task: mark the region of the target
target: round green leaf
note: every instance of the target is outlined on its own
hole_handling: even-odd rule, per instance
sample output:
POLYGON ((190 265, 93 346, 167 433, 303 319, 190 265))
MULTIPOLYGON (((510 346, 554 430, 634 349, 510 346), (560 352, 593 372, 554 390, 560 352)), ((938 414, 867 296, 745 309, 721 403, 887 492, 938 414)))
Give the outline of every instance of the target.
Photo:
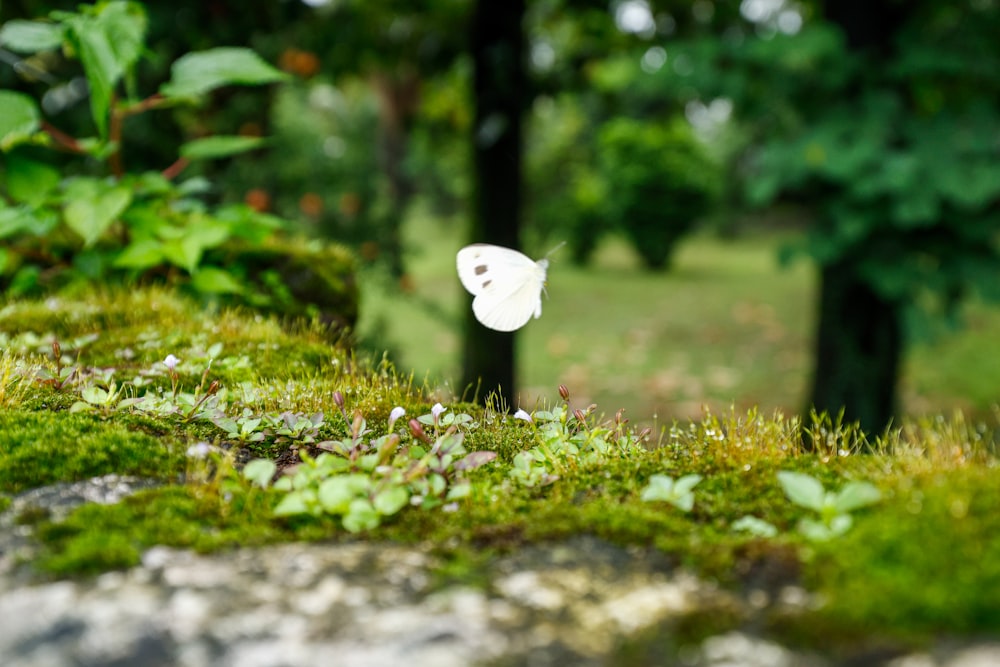
POLYGON ((40 123, 40 115, 36 103, 28 96, 17 92, 0 90, 0 150, 6 151, 18 143, 25 141, 30 138, 32 134, 38 130, 40 123))
POLYGON ((243 292, 243 287, 228 271, 215 267, 202 267, 193 274, 191 284, 194 289, 204 294, 239 293, 243 292))
POLYGON ((822 484, 815 478, 806 474, 786 471, 782 471, 777 474, 780 483, 787 497, 795 504, 819 512, 823 511, 825 494, 822 484))

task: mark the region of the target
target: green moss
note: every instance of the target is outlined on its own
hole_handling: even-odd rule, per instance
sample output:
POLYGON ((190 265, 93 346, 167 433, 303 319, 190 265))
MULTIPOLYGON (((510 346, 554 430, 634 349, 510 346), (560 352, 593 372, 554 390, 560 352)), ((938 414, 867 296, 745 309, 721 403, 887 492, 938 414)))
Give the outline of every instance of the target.
POLYGON ((278 522, 269 520, 273 498, 263 493, 239 493, 227 503, 216 494, 207 494, 197 487, 168 486, 137 493, 114 505, 83 505, 72 512, 63 522, 40 524, 37 536, 46 548, 37 562, 38 569, 53 574, 88 574, 135 565, 144 549, 157 545, 191 548, 202 552, 264 543, 294 537, 278 522))
POLYGON ((87 531, 73 539, 68 539, 61 543, 58 552, 52 553, 39 560, 37 564, 40 570, 53 574, 61 574, 70 573, 78 575, 92 575, 116 569, 122 569, 137 565, 140 561, 141 552, 135 541, 121 533, 102 534, 97 532, 87 531))
POLYGON ((161 433, 152 435, 134 427, 142 420, 131 419, 131 423, 108 422, 95 415, 12 410, 0 412, 0 492, 13 493, 61 481, 74 481, 111 473, 161 478, 168 478, 184 471, 184 452, 174 438, 161 433))
POLYGON ((862 635, 876 627, 881 635, 911 639, 936 632, 961 634, 994 633, 1000 611, 1000 479, 1000 471, 993 468, 970 468, 929 474, 900 485, 883 505, 859 518, 855 527, 840 540, 818 547, 808 566, 809 582, 831 599, 829 605, 817 614, 823 626, 835 624, 862 635))

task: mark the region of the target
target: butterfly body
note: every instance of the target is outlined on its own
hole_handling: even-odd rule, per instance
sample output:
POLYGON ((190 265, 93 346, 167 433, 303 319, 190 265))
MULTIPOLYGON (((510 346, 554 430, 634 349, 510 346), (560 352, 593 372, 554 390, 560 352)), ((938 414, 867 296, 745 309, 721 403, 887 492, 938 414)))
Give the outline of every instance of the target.
POLYGON ((516 330, 523 326, 533 317, 538 318, 541 314, 541 297, 545 284, 548 260, 543 259, 536 261, 515 250, 488 244, 473 244, 463 248, 457 253, 456 262, 459 277, 464 287, 475 297, 472 305, 474 314, 479 322, 490 329, 507 332, 516 330))

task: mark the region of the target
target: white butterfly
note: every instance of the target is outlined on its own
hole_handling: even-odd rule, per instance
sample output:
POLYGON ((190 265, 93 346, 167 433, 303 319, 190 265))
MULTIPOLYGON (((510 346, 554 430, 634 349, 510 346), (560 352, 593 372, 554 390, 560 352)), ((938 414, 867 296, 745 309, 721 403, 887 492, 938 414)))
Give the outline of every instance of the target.
POLYGON ((548 265, 547 258, 536 261, 515 250, 488 244, 473 244, 463 248, 457 253, 456 261, 459 278, 466 289, 475 296, 472 306, 476 319, 485 326, 493 330, 507 332, 516 330, 525 325, 532 317, 538 318, 541 314, 542 299, 548 265))

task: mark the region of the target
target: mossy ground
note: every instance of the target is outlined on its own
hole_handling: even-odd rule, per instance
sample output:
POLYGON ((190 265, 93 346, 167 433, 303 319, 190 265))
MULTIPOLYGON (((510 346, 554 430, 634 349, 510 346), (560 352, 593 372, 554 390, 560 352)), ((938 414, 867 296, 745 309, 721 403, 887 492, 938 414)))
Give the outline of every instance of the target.
MULTIPOLYGON (((771 632, 812 646, 882 639, 911 643, 931 635, 972 635, 992 631, 1000 606, 1000 487, 992 431, 956 417, 908 423, 868 445, 867 452, 851 429, 821 420, 807 428, 788 418, 750 413, 711 416, 664 431, 652 447, 588 462, 566 459, 552 484, 530 489, 512 482, 507 474, 516 453, 532 446, 535 431, 524 421, 494 418, 473 405, 448 405, 472 414, 478 426, 468 431, 467 448, 496 451, 496 462, 471 472, 472 492, 448 511, 406 509, 360 538, 434 544, 444 558, 439 578, 487 586, 490 555, 588 533, 617 544, 655 548, 669 559, 741 591, 754 587, 772 592, 800 583, 827 601, 816 611, 770 621, 771 632), (855 526, 830 542, 809 543, 795 529, 808 512, 788 501, 775 478, 780 470, 807 472, 832 490, 850 479, 868 480, 883 492, 880 504, 854 512, 855 526), (640 497, 653 474, 685 475, 702 474, 691 512, 640 497), (763 538, 732 530, 732 523, 750 514, 777 527, 777 536, 763 538), (810 454, 802 451, 803 439, 817 445, 810 454)), ((368 363, 325 341, 321 330, 303 326, 289 334, 274 322, 242 312, 195 313, 192 306, 161 290, 102 294, 81 302, 9 303, 0 313, 0 510, 15 494, 34 487, 114 473, 156 478, 164 484, 109 506, 85 505, 60 522, 26 515, 43 547, 34 566, 48 576, 85 575, 136 564, 144 548, 161 544, 207 551, 286 540, 353 539, 333 517, 274 518, 272 511, 282 495, 218 473, 252 455, 291 461, 289 443, 276 438, 239 443, 211 422, 181 411, 143 412, 111 405, 72 410, 88 384, 126 383, 128 398, 147 392, 205 394, 213 380, 226 392, 226 414, 326 413, 319 437, 343 437, 349 430, 332 397, 339 390, 349 411, 360 410, 377 431, 396 404, 415 416, 429 411, 430 396, 384 363, 368 363), (188 447, 205 441, 239 455, 212 462, 187 457, 188 447), (170 353, 181 359, 173 376, 161 362, 170 353), (69 365, 79 369, 71 382, 55 380, 69 365), (60 342, 62 360, 53 359, 53 340, 60 342)), ((691 634, 738 625, 746 619, 713 616, 684 630, 691 634)), ((622 647, 622 664, 653 649, 645 645, 622 647)))

